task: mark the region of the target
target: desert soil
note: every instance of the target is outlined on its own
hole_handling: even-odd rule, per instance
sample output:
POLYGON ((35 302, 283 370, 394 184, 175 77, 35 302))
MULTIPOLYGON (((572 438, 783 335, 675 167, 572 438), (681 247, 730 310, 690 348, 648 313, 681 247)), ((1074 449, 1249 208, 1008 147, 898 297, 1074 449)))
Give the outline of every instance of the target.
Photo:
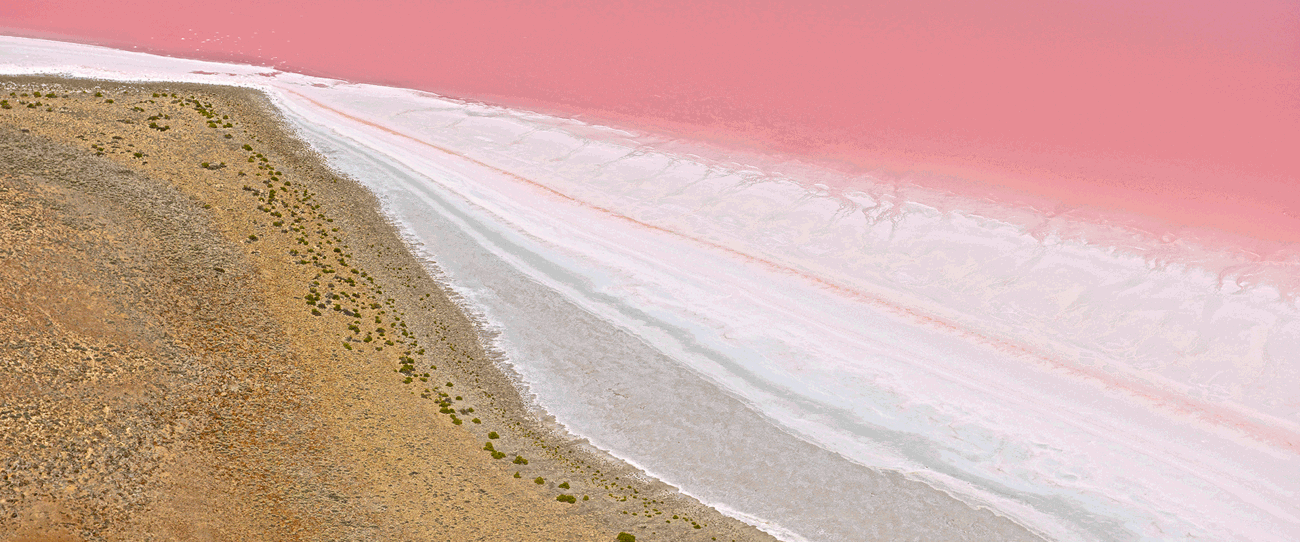
POLYGON ((53 78, 0 78, 0 301, 0 542, 108 540, 614 540, 621 531, 645 540, 771 540, 771 536, 723 515, 566 434, 523 400, 511 378, 485 350, 480 327, 437 279, 436 263, 415 259, 366 189, 328 169, 321 158, 289 132, 264 95, 248 89, 172 84, 127 84, 53 78))

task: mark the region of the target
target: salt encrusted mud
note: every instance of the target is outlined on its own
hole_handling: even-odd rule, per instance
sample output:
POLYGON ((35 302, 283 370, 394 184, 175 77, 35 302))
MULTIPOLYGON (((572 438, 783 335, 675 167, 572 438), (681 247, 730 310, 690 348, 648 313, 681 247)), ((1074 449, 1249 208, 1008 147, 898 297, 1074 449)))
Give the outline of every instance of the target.
POLYGON ((478 329, 406 248, 365 189, 330 172, 310 150, 286 132, 265 97, 251 90, 186 85, 135 85, 47 78, 0 78, 0 302, 0 540, 614 540, 621 531, 643 540, 766 540, 772 537, 721 514, 552 428, 528 409, 511 382, 484 352, 478 329))

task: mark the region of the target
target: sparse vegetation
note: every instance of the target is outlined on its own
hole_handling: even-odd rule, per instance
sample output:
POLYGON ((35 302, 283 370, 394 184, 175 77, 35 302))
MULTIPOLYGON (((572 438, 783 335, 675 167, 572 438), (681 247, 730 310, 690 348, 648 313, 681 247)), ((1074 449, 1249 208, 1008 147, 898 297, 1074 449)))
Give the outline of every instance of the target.
MULTIPOLYGON (((512 463, 522 467, 530 463, 521 453, 555 459, 532 474, 550 474, 584 483, 582 460, 525 424, 510 419, 510 409, 494 399, 475 373, 485 356, 459 326, 433 312, 426 292, 384 298, 385 293, 416 287, 411 273, 419 275, 421 269, 370 263, 390 247, 364 246, 352 234, 353 215, 332 216, 328 201, 310 190, 328 186, 281 162, 277 151, 256 152, 251 142, 263 143, 240 123, 241 131, 208 129, 233 127, 238 121, 220 113, 221 106, 194 99, 140 100, 145 96, 113 90, 107 94, 124 100, 123 108, 103 108, 99 103, 112 103, 112 99, 89 100, 83 92, 79 104, 138 121, 134 127, 111 124, 113 130, 81 139, 91 152, 121 164, 140 165, 132 157, 200 179, 208 189, 221 191, 243 185, 236 204, 221 202, 205 217, 219 221, 235 220, 230 232, 253 230, 243 239, 234 239, 246 253, 256 254, 257 266, 237 266, 232 275, 204 277, 211 283, 232 284, 247 280, 261 288, 283 283, 265 280, 260 262, 278 261, 300 277, 302 289, 288 294, 297 312, 307 307, 314 319, 295 313, 307 322, 304 327, 321 333, 319 344, 329 345, 330 337, 350 355, 335 359, 378 364, 408 386, 419 379, 423 386, 401 387, 390 381, 391 392, 411 392, 412 401, 433 401, 454 425, 463 425, 460 416, 481 414, 489 419, 465 418, 473 424, 513 428, 510 438, 503 441, 500 432, 488 431, 484 449, 496 460, 513 456, 512 463), (175 164, 157 145, 189 145, 193 137, 205 142, 175 164), (226 158, 248 160, 242 172, 224 172, 226 158), (453 402, 452 388, 460 389, 476 406, 453 402), (174 127, 162 122, 177 111, 177 132, 160 135, 174 127), (194 158, 208 160, 199 164, 204 173, 192 170, 194 158), (236 135, 250 143, 221 142, 236 135), (438 375, 430 374, 439 367, 428 362, 436 360, 445 367, 438 375), (413 306, 428 312, 418 315, 406 313, 413 306), (418 373, 416 367, 428 367, 429 373, 418 373), (495 448, 494 442, 511 453, 495 448)), ((610 499, 626 503, 637 492, 631 485, 611 488, 610 499)), ((577 504, 577 495, 559 494, 556 501, 577 504)), ((574 489, 568 481, 553 486, 564 491, 574 489)), ((603 482, 597 470, 590 483, 596 487, 603 482)), ((36 99, 57 98, 55 94, 34 93, 36 99)), ((533 482, 547 487, 546 480, 538 475, 533 482)), ((0 100, 0 107, 11 109, 10 100, 0 100)), ((154 92, 153 98, 167 98, 168 94, 154 92)), ((221 267, 210 267, 217 274, 226 273, 221 267)), ((340 192, 327 192, 328 198, 337 198, 340 192)), ((21 108, 13 117, 30 114, 21 108)), ((77 101, 59 103, 71 108, 77 101)), ((511 476, 522 480, 521 470, 511 476)))

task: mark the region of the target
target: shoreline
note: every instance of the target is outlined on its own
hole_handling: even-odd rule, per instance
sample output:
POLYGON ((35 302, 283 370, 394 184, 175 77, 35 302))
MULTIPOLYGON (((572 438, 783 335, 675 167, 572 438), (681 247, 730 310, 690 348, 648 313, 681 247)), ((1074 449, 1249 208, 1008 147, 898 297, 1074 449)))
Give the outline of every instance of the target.
MULTIPOLYGON (((280 396, 260 389, 291 389, 302 401, 293 419, 311 429, 294 433, 296 442, 312 442, 296 461, 313 466, 312 483, 328 489, 351 484, 353 497, 339 499, 338 491, 288 507, 289 514, 337 538, 364 536, 423 538, 432 531, 468 539, 514 531, 519 535, 554 539, 611 540, 622 530, 643 540, 771 540, 770 536, 704 505, 534 416, 533 408, 483 347, 482 330, 412 253, 369 190, 329 170, 321 158, 287 129, 269 100, 257 90, 182 83, 125 83, 52 77, 4 77, 4 96, 13 108, 0 112, 0 122, 20 144, 57 148, 55 154, 108 167, 159 189, 167 186, 208 207, 189 208, 197 221, 205 216, 220 233, 228 262, 206 268, 214 277, 238 279, 264 293, 250 297, 265 313, 260 324, 280 332, 279 356, 287 352, 286 381, 270 386, 260 377, 219 384, 212 367, 199 367, 196 379, 220 397, 259 392, 264 402, 280 396), (483 519, 435 508, 436 499, 450 500, 463 483, 491 497, 459 508, 516 511, 483 519), (406 471, 411 461, 436 461, 437 454, 380 452, 381 444, 451 455, 436 478, 431 465, 406 471), (366 529, 331 522, 347 515, 324 511, 323 502, 350 509, 354 518, 369 517, 366 529), (526 463, 494 458, 475 441, 526 459, 526 463), (350 482, 320 480, 335 469, 356 474, 350 482), (14 96, 37 88, 57 95, 40 99, 14 96), (345 291, 353 303, 318 303, 345 291), (372 490, 385 484, 407 487, 384 495, 372 490), (83 131, 52 120, 63 114, 83 131), (554 501, 559 495, 574 495, 574 504, 554 501), (335 279, 344 268, 351 283, 335 279), (374 417, 387 422, 385 435, 374 417)), ((143 476, 135 488, 152 496, 126 522, 85 529, 62 528, 70 539, 109 539, 112 528, 166 524, 169 494, 154 477, 143 476)), ((233 452, 214 445, 222 431, 181 439, 189 454, 235 454, 249 466, 226 473, 231 484, 252 472, 284 474, 285 465, 263 458, 268 445, 256 439, 233 452)), ((36 536, 45 517, 33 511, 29 497, 0 501, 0 510, 20 515, 19 525, 6 525, 36 536)), ((160 459, 149 463, 173 480, 209 480, 160 459)), ((259 539, 314 539, 297 531, 275 531, 263 517, 259 539)), ((276 441, 283 430, 248 419, 250 435, 276 441)), ((302 481, 288 474, 268 486, 292 494, 302 481)), ((216 539, 232 538, 229 527, 213 520, 209 534, 216 539)), ((158 227, 183 238, 184 223, 158 227)), ((204 405, 218 419, 230 405, 204 405)), ((178 338, 164 318, 164 337, 178 338)), ((152 421, 171 432, 176 423, 152 421)), ((47 490, 43 501, 62 502, 47 490)), ((214 460, 198 465, 218 470, 214 460)), ((0 425, 0 436, 14 429, 0 425)))
MULTIPOLYGON (((73 45, 4 40, 16 55, 6 69, 121 81, 149 79, 250 87, 264 90, 299 137, 375 194, 424 257, 433 255, 451 283, 489 323, 511 366, 529 382, 524 394, 577 433, 712 505, 766 519, 810 539, 858 540, 864 526, 883 538, 998 539, 971 530, 1010 521, 1057 540, 1143 538, 1155 530, 1222 539, 1283 539, 1297 527, 1286 514, 1294 457, 1282 437, 1293 431, 1285 365, 1270 363, 1289 350, 1297 317, 1292 298, 1280 298, 1252 268, 1227 277, 1178 257, 1179 241, 1144 255, 1140 244, 1067 242, 916 193, 839 194, 814 185, 818 177, 770 175, 650 146, 642 150, 628 134, 580 122, 451 101, 417 92, 73 45), (785 276, 690 241, 712 238, 857 290, 826 292, 801 276, 785 276), (855 292, 869 292, 920 317, 893 314, 855 292), (688 236, 679 240, 641 229, 623 216, 688 236), (546 188, 577 198, 577 206, 542 196, 546 188), (1227 411, 1263 423, 1245 428, 1227 411), (410 138, 452 151, 441 157, 410 138), (370 124, 332 115, 320 103, 370 124), (1257 466, 1247 474, 1233 467, 1243 460, 1257 466), (1193 478, 1181 467, 1202 464, 1193 478)), ((287 296, 303 295, 302 281, 288 283, 287 296)), ((325 351, 332 328, 317 334, 325 351)))

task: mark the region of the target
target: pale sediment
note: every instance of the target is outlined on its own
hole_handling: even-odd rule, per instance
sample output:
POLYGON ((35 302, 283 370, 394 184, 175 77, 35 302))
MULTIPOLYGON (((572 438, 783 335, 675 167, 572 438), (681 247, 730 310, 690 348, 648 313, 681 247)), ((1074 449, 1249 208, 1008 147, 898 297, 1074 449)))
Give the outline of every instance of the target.
POLYGON ((0 409, 0 534, 0 540, 210 539, 215 540, 612 540, 622 530, 642 540, 758 540, 770 537, 555 431, 531 412, 510 381, 484 352, 479 329, 404 245, 368 191, 330 171, 312 151, 287 132, 264 97, 250 90, 175 84, 138 85, 45 78, 0 79, 0 145, 0 291, 0 409))

